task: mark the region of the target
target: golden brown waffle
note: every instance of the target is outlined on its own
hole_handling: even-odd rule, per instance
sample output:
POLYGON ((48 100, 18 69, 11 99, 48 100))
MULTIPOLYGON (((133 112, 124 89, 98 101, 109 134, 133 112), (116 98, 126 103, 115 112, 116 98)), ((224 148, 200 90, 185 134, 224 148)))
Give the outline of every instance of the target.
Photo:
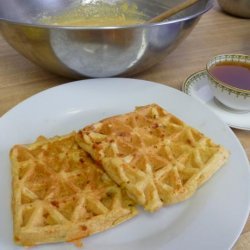
POLYGON ((13 187, 13 197, 12 201, 14 224, 14 235, 15 241, 19 244, 28 246, 51 242, 74 241, 95 233, 108 229, 136 215, 136 210, 131 200, 92 160, 79 146, 76 142, 75 137, 75 132, 70 135, 48 139, 41 137, 33 144, 27 146, 17 145, 12 148, 10 155, 12 163, 13 187))
POLYGON ((155 211, 164 204, 170 204, 182 201, 191 196, 199 186, 209 179, 226 161, 229 154, 222 146, 218 145, 197 130, 188 125, 156 104, 146 106, 138 108, 133 112, 108 118, 85 128, 78 133, 77 138, 79 145, 88 152, 89 152, 94 159, 100 163, 111 178, 118 184, 126 189, 130 197, 143 206, 149 211, 155 211))

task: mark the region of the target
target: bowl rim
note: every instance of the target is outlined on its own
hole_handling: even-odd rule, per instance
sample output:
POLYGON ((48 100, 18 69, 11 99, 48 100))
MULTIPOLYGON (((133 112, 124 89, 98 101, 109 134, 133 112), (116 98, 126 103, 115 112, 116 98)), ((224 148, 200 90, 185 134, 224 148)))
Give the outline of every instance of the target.
POLYGON ((202 15, 208 11, 213 7, 213 0, 208 0, 205 7, 201 10, 194 14, 180 18, 179 18, 172 20, 168 20, 160 22, 152 23, 146 23, 130 25, 118 26, 79 26, 51 25, 47 24, 31 23, 14 21, 14 20, 7 18, 0 17, 0 26, 2 21, 3 22, 4 22, 17 25, 22 25, 37 28, 67 30, 116 30, 132 28, 141 28, 148 27, 159 26, 167 24, 172 24, 189 20, 198 17, 202 15))
MULTIPOLYGON (((207 62, 206 66, 206 70, 209 77, 213 79, 216 83, 222 86, 227 89, 240 93, 243 93, 250 97, 250 90, 243 89, 235 87, 222 81, 217 78, 210 72, 211 66, 217 65, 218 63, 225 62, 232 62, 232 60, 226 60, 231 57, 238 58, 245 58, 249 60, 250 60, 250 55, 244 54, 221 54, 215 56, 207 62), (212 64, 213 61, 216 61, 217 58, 219 58, 222 60, 216 62, 211 65, 209 65, 210 63, 212 64)), ((250 66, 250 63, 249 64, 250 66)))

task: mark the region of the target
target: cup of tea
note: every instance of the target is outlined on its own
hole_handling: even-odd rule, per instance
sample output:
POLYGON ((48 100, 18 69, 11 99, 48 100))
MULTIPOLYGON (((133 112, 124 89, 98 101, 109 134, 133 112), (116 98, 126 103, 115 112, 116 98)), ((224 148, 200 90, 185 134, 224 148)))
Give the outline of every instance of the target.
POLYGON ((237 111, 250 111, 250 56, 241 54, 224 54, 222 55, 218 55, 213 58, 207 63, 206 68, 210 86, 215 98, 221 103, 230 108, 237 111))

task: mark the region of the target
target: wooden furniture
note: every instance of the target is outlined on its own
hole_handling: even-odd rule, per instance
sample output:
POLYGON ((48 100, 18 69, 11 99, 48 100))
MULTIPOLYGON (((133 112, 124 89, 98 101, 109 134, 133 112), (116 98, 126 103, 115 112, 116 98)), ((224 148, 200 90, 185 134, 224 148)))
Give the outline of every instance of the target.
MULTIPOLYGON (((133 76, 133 78, 142 79, 162 83, 180 89, 183 82, 189 75, 204 68, 208 60, 217 54, 232 53, 250 54, 250 23, 249 19, 243 19, 230 16, 222 12, 216 4, 215 7, 203 16, 192 32, 181 45, 162 62, 156 66, 140 74, 133 76)), ((55 75, 44 70, 33 64, 19 54, 8 45, 0 35, 0 116, 23 100, 38 92, 57 85, 68 82, 73 80, 55 75)), ((234 248, 236 250, 250 249, 250 216, 234 248)), ((250 132, 235 129, 233 130, 241 142, 250 160, 250 132)))

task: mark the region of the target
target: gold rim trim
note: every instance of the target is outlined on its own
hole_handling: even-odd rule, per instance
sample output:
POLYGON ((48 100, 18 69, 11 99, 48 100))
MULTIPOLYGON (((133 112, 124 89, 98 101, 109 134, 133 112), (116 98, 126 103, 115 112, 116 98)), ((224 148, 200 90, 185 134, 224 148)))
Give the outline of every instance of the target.
POLYGON ((200 79, 202 77, 207 75, 207 73, 206 68, 205 70, 201 70, 194 73, 187 77, 185 81, 183 82, 182 87, 182 91, 187 94, 189 94, 189 90, 191 85, 192 87, 192 83, 198 79, 200 79))
POLYGON ((223 62, 245 62, 250 65, 250 57, 249 55, 239 54, 222 54, 214 57, 206 64, 206 68, 207 74, 213 81, 216 85, 222 85, 220 86, 222 89, 222 86, 231 93, 235 93, 237 95, 243 95, 248 97, 249 96, 250 98, 250 90, 246 90, 231 86, 226 83, 215 78, 210 72, 210 68, 218 63, 223 62), (237 61, 234 59, 238 59, 237 61))

